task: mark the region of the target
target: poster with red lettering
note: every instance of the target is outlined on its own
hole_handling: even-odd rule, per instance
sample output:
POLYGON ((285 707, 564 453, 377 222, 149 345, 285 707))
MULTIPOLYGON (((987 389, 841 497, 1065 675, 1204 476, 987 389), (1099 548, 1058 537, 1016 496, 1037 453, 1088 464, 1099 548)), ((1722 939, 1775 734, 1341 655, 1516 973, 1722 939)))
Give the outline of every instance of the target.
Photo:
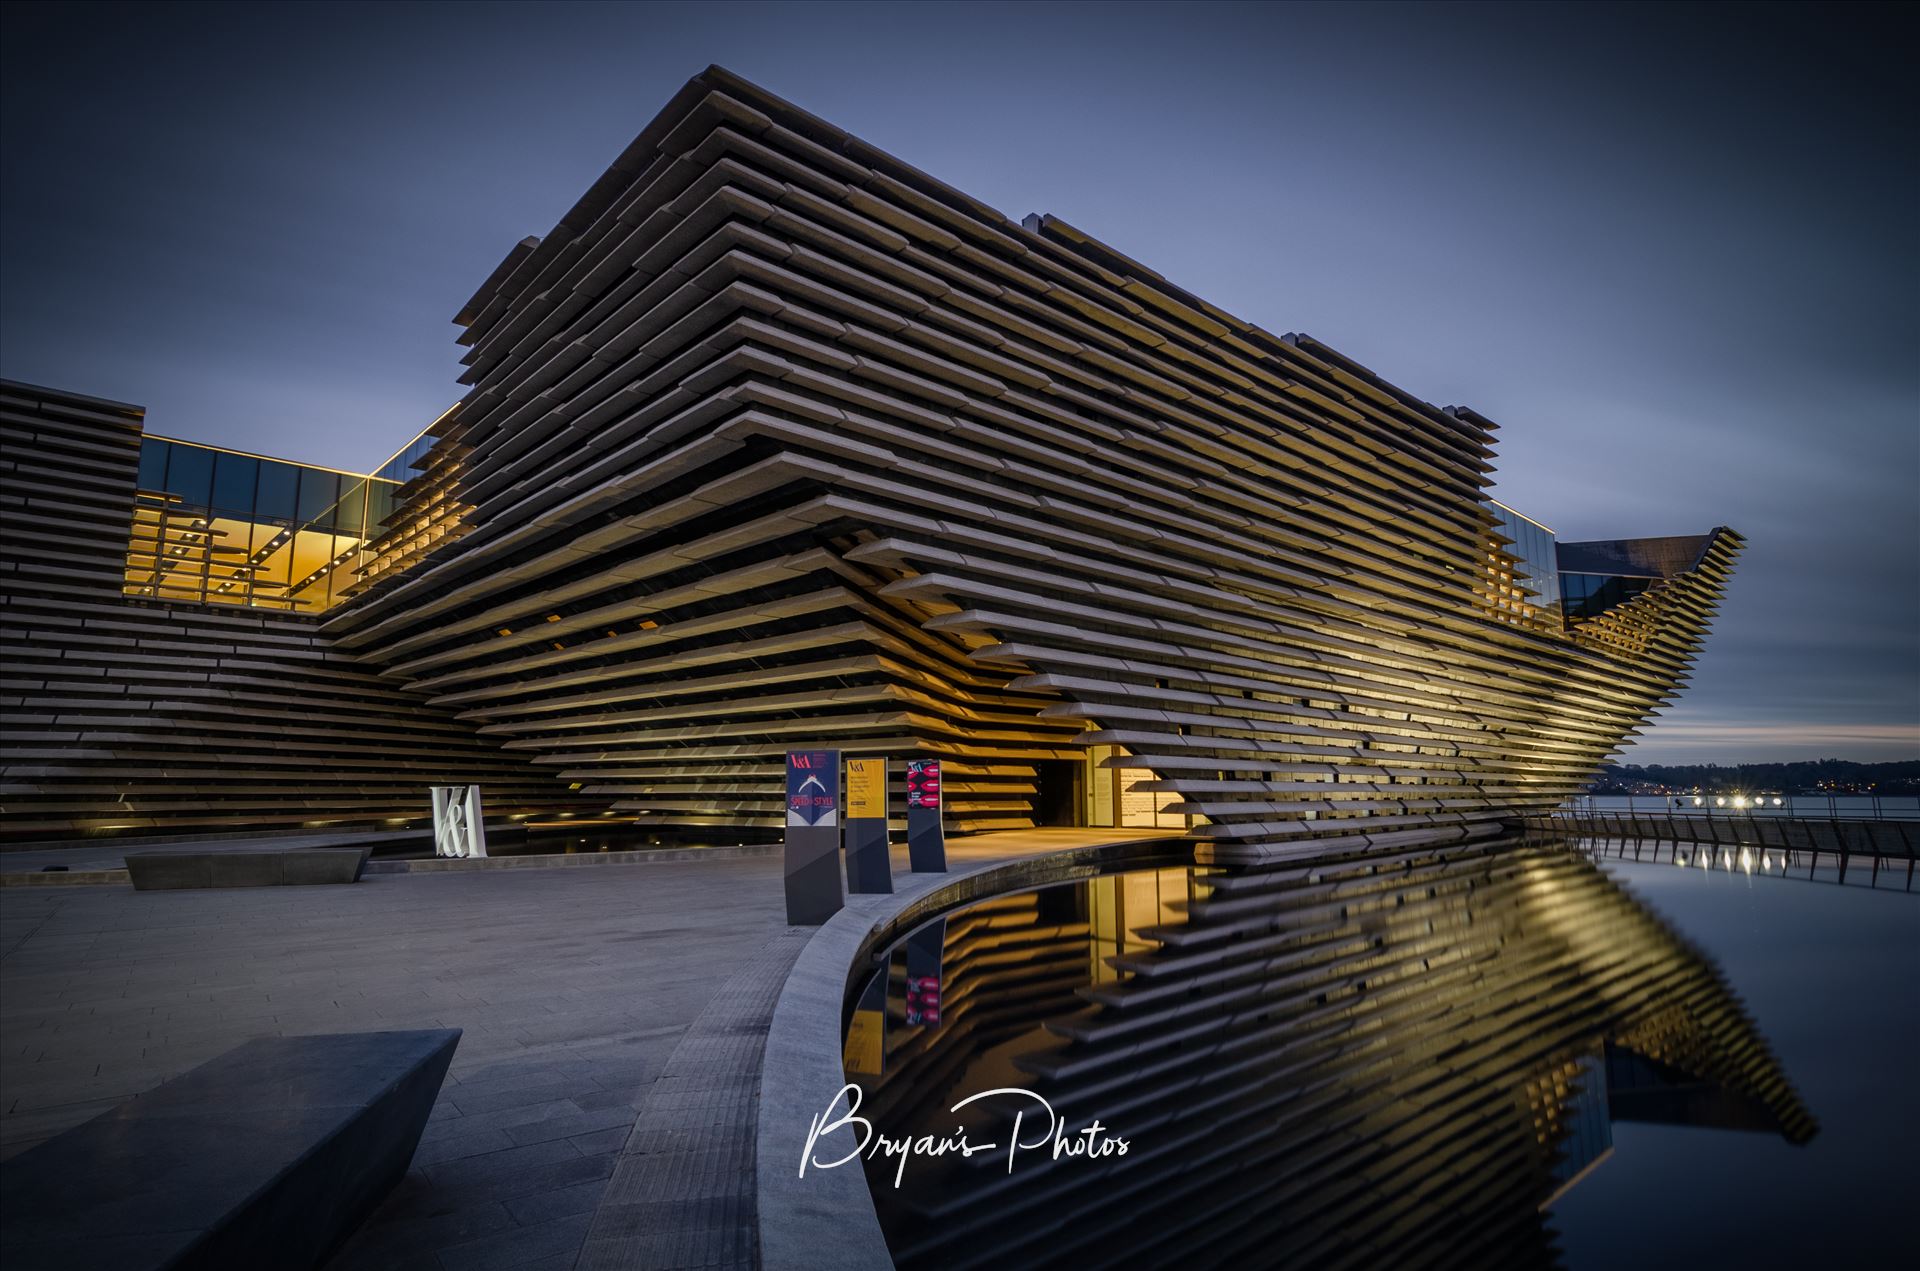
POLYGON ((837 827, 840 775, 837 752, 822 750, 788 752, 787 773, 787 825, 801 827, 837 827))
POLYGON ((937 809, 940 805, 940 760, 913 760, 907 764, 907 791, 908 807, 937 809))

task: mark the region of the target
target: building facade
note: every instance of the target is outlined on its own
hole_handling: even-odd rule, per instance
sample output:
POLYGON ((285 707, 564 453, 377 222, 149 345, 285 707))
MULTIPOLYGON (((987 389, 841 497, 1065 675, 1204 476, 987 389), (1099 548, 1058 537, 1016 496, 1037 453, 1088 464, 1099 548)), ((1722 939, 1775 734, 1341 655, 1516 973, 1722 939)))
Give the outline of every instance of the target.
POLYGON ((139 407, 0 382, 0 657, 5 667, 4 722, 0 724, 0 832, 13 841, 58 840, 84 834, 213 833, 418 823, 427 785, 452 781, 485 782, 512 811, 557 816, 578 804, 546 774, 485 740, 472 725, 334 646, 317 624, 366 533, 367 479, 145 436, 139 407), (233 470, 235 458, 253 466, 245 490, 233 470))
MULTIPOLYGON (((103 606, 98 622, 236 624, 300 644, 308 661, 385 696, 351 738, 373 782, 335 791, 315 740, 310 818, 420 818, 425 771, 474 773, 497 813, 599 815, 690 835, 778 825, 783 754, 792 745, 943 759, 954 830, 1120 823, 1189 827, 1220 858, 1280 856, 1335 834, 1371 846, 1475 835, 1565 797, 1681 687, 1717 603, 1739 536, 1580 545, 1572 609, 1545 529, 1489 503, 1493 424, 1468 408, 1434 408, 1307 335, 1274 335, 1225 313, 1055 217, 1014 220, 715 67, 690 81, 549 234, 517 244, 456 316, 468 368, 462 400, 380 470, 355 475, 199 454, 181 442, 150 463, 126 408, 58 406, 41 390, 8 389, 9 475, 87 484, 90 557, 7 552, 7 639, 38 647, 72 602, 103 606)), ((140 762, 53 663, 22 682, 6 777, 7 833, 49 835, 141 822, 194 829, 169 765, 140 762)), ((29 525, 67 514, 30 495, 6 509, 29 525)), ((203 744, 190 724, 169 734, 182 755, 203 744)), ((236 771, 262 753, 228 748, 236 771)))

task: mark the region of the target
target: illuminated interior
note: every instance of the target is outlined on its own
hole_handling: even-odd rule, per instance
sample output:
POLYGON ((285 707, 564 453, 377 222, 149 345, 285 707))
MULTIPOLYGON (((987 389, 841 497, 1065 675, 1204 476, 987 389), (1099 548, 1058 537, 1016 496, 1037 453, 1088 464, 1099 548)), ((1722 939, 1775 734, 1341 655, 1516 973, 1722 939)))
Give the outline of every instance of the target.
POLYGON ((1087 748, 1086 803, 1083 824, 1096 827, 1163 828, 1185 831, 1191 825, 1187 816, 1167 810, 1182 801, 1180 795, 1171 791, 1157 791, 1140 788, 1156 779, 1150 769, 1125 767, 1126 752, 1118 746, 1095 745, 1087 748))
POLYGON ((293 463, 149 435, 143 439, 124 590, 128 595, 177 602, 224 604, 317 613, 339 602, 360 575, 396 506, 397 480, 293 463))

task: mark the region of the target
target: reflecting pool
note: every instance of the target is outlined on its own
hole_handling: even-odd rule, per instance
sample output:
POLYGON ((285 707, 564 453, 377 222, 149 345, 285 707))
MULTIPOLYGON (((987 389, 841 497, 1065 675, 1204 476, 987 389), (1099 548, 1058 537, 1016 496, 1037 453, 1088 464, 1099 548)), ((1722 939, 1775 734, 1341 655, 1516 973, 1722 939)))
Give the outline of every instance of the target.
POLYGON ((979 902, 907 934, 849 1001, 845 1067, 877 1136, 911 1145, 867 1157, 868 1182, 895 1260, 903 1266, 1437 1266, 1806 1265, 1813 1250, 1832 1265, 1872 1265, 1912 1245, 1911 1180, 1920 1133, 1912 1071, 1920 1020, 1920 897, 1811 882, 1593 859, 1563 843, 1505 843, 1470 849, 1256 867, 1143 869, 979 902))

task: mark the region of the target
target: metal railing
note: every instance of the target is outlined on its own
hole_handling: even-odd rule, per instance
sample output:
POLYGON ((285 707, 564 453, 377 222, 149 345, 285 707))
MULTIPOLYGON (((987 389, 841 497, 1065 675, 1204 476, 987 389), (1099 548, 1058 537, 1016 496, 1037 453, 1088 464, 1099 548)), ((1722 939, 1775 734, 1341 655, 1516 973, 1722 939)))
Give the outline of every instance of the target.
POLYGON ((1670 846, 1676 863, 1684 846, 1707 846, 1728 854, 1741 853, 1758 860, 1761 872, 1773 872, 1775 859, 1782 874, 1796 874, 1803 863, 1811 878, 1823 856, 1834 859, 1842 884, 1849 868, 1857 859, 1868 865, 1874 883, 1883 865, 1905 866, 1907 890, 1911 890, 1920 840, 1920 822, 1893 818, 1814 818, 1761 815, 1698 815, 1670 812, 1635 813, 1563 809, 1548 816, 1528 820, 1528 827, 1562 835, 1576 835, 1654 845, 1654 859, 1658 861, 1660 846, 1670 846))
POLYGON ((1920 821, 1920 795, 1828 795, 1716 794, 1618 795, 1579 795, 1562 807, 1562 812, 1659 813, 1714 817, 1767 817, 1920 821))

